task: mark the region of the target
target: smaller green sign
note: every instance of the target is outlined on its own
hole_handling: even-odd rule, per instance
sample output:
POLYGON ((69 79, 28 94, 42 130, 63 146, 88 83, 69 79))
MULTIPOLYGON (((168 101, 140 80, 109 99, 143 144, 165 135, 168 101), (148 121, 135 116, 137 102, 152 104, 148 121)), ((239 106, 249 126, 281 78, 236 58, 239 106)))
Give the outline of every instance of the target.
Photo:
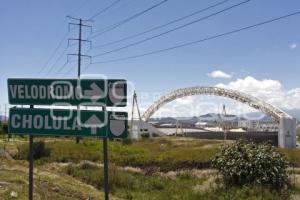
POLYGON ((28 134, 35 135, 62 136, 90 136, 114 138, 126 138, 128 134, 128 128, 127 113, 123 112, 105 112, 99 111, 77 110, 48 109, 40 109, 18 108, 11 108, 9 112, 9 133, 13 134, 24 135, 28 134))

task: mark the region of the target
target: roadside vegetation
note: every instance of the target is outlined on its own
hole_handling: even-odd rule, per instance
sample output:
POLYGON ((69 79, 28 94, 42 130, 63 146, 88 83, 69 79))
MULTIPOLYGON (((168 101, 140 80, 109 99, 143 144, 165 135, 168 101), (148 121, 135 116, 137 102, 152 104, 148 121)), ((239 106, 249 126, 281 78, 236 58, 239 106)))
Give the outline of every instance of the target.
MULTIPOLYGON (((113 141, 109 142, 109 156, 110 162, 120 166, 129 166, 147 169, 158 168, 155 170, 168 171, 186 168, 208 168, 210 165, 210 161, 217 151, 217 147, 223 144, 223 141, 201 140, 197 140, 182 138, 176 139, 155 139, 143 140, 136 142, 131 142, 113 141)), ((54 162, 69 162, 78 163, 83 160, 86 160, 94 162, 102 162, 102 141, 86 139, 87 140, 82 140, 80 144, 76 144, 73 140, 53 140, 49 141, 45 140, 46 144, 43 149, 40 149, 41 153, 39 154, 46 154, 50 151, 49 156, 43 156, 36 162, 39 164, 54 162)), ((22 143, 17 148, 17 152, 14 156, 15 159, 26 160, 28 153, 28 144, 22 143)))
MULTIPOLYGON (((202 140, 179 137, 163 138, 145 139, 138 141, 109 141, 109 175, 111 195, 112 199, 125 199, 150 200, 154 199, 161 200, 169 199, 204 200, 210 199, 225 200, 230 199, 242 200, 251 199, 255 200, 264 199, 276 200, 297 198, 300 193, 300 169, 296 167, 300 162, 300 153, 299 149, 291 150, 284 150, 271 147, 273 151, 280 152, 288 162, 288 168, 285 168, 289 184, 284 191, 277 190, 271 187, 267 187, 263 184, 233 184, 229 187, 224 182, 224 177, 220 168, 212 169, 212 160, 220 155, 220 146, 234 147, 237 143, 230 141, 202 140)), ((78 145, 73 138, 35 138, 34 148, 35 168, 35 185, 36 199, 55 199, 59 200, 68 199, 86 199, 90 196, 96 199, 102 199, 103 195, 102 141, 93 139, 83 139, 78 145)), ((27 138, 12 137, 10 141, 0 139, 0 148, 10 156, 1 158, 0 187, 0 199, 26 199, 27 189, 27 171, 28 145, 27 138), (11 197, 13 191, 18 194, 18 198, 11 197)))

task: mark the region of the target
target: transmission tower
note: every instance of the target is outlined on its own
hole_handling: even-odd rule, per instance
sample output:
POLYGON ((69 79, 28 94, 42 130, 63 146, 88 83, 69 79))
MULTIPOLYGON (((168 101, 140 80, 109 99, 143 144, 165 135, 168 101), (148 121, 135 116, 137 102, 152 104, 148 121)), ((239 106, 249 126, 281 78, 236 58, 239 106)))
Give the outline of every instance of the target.
POLYGON ((140 112, 140 110, 138 104, 136 92, 134 90, 132 105, 132 110, 131 125, 130 129, 131 131, 131 135, 133 132, 133 122, 135 118, 134 117, 134 112, 136 106, 137 109, 138 115, 139 125, 140 128, 140 124, 142 119, 140 112))
POLYGON ((226 109, 225 104, 223 104, 221 116, 221 122, 223 131, 224 139, 225 140, 227 140, 227 123, 226 118, 227 114, 226 113, 226 109))
POLYGON ((82 42, 86 42, 90 43, 90 47, 91 46, 91 42, 90 40, 82 39, 82 29, 83 27, 87 27, 91 29, 92 29, 92 26, 85 23, 90 23, 94 21, 90 20, 84 20, 80 18, 75 18, 70 16, 66 16, 69 18, 78 22, 79 23, 69 23, 69 29, 70 31, 70 26, 78 26, 78 38, 69 38, 68 41, 68 46, 71 40, 72 41, 78 41, 78 53, 68 54, 68 56, 77 56, 78 60, 78 71, 77 75, 79 79, 80 78, 81 72, 81 58, 83 57, 87 57, 91 59, 91 56, 82 54, 82 42))
MULTIPOLYGON (((91 20, 84 20, 80 18, 75 18, 70 16, 66 16, 70 19, 79 22, 77 23, 69 23, 69 29, 70 31, 70 26, 78 26, 78 38, 69 38, 68 41, 68 46, 71 40, 72 41, 78 41, 78 53, 76 53, 68 54, 68 58, 70 56, 77 56, 78 60, 77 77, 79 79, 80 79, 81 73, 81 58, 83 57, 87 57, 91 59, 91 56, 82 54, 82 42, 88 42, 91 46, 91 41, 89 40, 82 39, 82 28, 85 27, 92 28, 92 26, 88 24, 85 23, 87 23, 94 22, 91 20)), ((79 143, 80 139, 79 137, 76 137, 76 143, 79 143)), ((77 109, 79 109, 79 106, 77 106, 77 109)))

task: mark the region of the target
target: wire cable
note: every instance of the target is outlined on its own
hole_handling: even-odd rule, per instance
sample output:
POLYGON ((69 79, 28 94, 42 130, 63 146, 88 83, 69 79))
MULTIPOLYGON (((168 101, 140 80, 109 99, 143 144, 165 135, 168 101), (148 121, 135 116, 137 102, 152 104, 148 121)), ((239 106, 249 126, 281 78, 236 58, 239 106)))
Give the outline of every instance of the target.
MULTIPOLYGON (((64 34, 62 39, 61 39, 56 47, 41 69, 39 70, 38 75, 39 75, 47 68, 49 64, 52 60, 57 52, 59 50, 63 43, 66 39, 68 37, 69 31, 66 31, 64 34)), ((75 13, 79 11, 84 6, 88 3, 88 0, 85 0, 82 4, 72 11, 70 12, 74 14, 75 13)), ((52 70, 53 69, 49 70, 52 71, 52 70)))
POLYGON ((250 29, 268 24, 287 18, 300 14, 300 11, 299 11, 279 17, 268 20, 258 23, 252 25, 237 29, 231 31, 216 35, 208 37, 198 40, 181 44, 174 46, 166 48, 148 52, 141 54, 131 56, 120 58, 103 61, 100 61, 92 63, 92 65, 95 64, 111 63, 116 62, 128 60, 146 56, 160 53, 184 47, 189 46, 207 41, 215 39, 233 34, 244 31, 250 29))
POLYGON ((100 15, 104 13, 111 8, 120 2, 122 0, 117 0, 113 2, 109 5, 98 12, 89 18, 89 20, 92 20, 100 15))
MULTIPOLYGON (((71 68, 63 74, 63 77, 65 77, 65 76, 70 74, 70 72, 75 68, 71 68)), ((89 67, 90 64, 91 66, 91 63, 89 63, 86 68, 84 68, 83 67, 82 72, 86 71, 84 70, 89 67)), ((76 62, 76 60, 72 60, 74 61, 70 61, 69 63, 76 62)))
POLYGON ((122 38, 118 40, 113 41, 98 45, 92 48, 93 49, 95 49, 111 45, 125 41, 145 34, 151 32, 165 27, 172 24, 183 20, 198 14, 211 9, 232 0, 224 0, 222 1, 217 3, 209 6, 205 8, 198 10, 192 13, 176 19, 161 25, 156 26, 142 32, 138 33, 122 38))
POLYGON ((118 22, 114 24, 113 24, 101 29, 101 30, 96 31, 92 34, 96 34, 94 35, 93 35, 89 38, 95 38, 107 32, 111 31, 124 24, 144 14, 156 8, 170 0, 163 0, 148 8, 133 15, 132 16, 118 22))
POLYGON ((69 32, 67 31, 64 35, 62 39, 60 41, 57 46, 52 53, 46 62, 43 66, 39 71, 38 74, 41 74, 48 66, 50 62, 53 58, 59 49, 62 45, 65 40, 68 36, 69 32))
POLYGON ((72 10, 74 11, 68 12, 69 15, 73 15, 82 9, 82 8, 86 6, 89 1, 90 0, 85 0, 76 8, 72 10))
POLYGON ((186 27, 199 22, 207 19, 214 16, 230 10, 234 8, 249 2, 252 0, 247 0, 226 8, 219 11, 193 21, 176 27, 164 32, 147 38, 140 40, 136 42, 131 43, 122 47, 121 47, 108 51, 95 55, 92 57, 97 57, 109 54, 115 52, 117 52, 121 50, 126 49, 130 47, 135 46, 148 41, 159 37, 175 31, 186 27))
POLYGON ((58 69, 60 70, 56 71, 56 74, 60 74, 61 72, 67 65, 69 63, 68 60, 58 69))
POLYGON ((54 68, 57 64, 63 57, 67 51, 68 49, 68 48, 67 46, 56 60, 51 66, 49 70, 47 71, 46 76, 47 76, 52 72, 54 68))

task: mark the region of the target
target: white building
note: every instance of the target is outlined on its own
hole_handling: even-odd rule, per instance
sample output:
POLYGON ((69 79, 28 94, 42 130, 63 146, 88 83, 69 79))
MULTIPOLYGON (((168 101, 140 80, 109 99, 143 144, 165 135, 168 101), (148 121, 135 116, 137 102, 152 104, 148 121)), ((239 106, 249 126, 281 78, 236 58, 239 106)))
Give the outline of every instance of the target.
POLYGON ((252 120, 239 120, 238 123, 238 127, 241 128, 245 129, 249 131, 269 132, 278 132, 279 130, 279 124, 274 122, 268 122, 270 121, 264 122, 266 121, 252 120))
POLYGON ((258 129, 259 129, 259 121, 257 120, 239 120, 238 123, 238 127, 241 128, 246 129, 250 131, 254 131, 258 129))
POLYGON ((259 127, 259 131, 264 132, 278 132, 279 130, 279 125, 278 123, 270 122, 260 122, 259 127))

